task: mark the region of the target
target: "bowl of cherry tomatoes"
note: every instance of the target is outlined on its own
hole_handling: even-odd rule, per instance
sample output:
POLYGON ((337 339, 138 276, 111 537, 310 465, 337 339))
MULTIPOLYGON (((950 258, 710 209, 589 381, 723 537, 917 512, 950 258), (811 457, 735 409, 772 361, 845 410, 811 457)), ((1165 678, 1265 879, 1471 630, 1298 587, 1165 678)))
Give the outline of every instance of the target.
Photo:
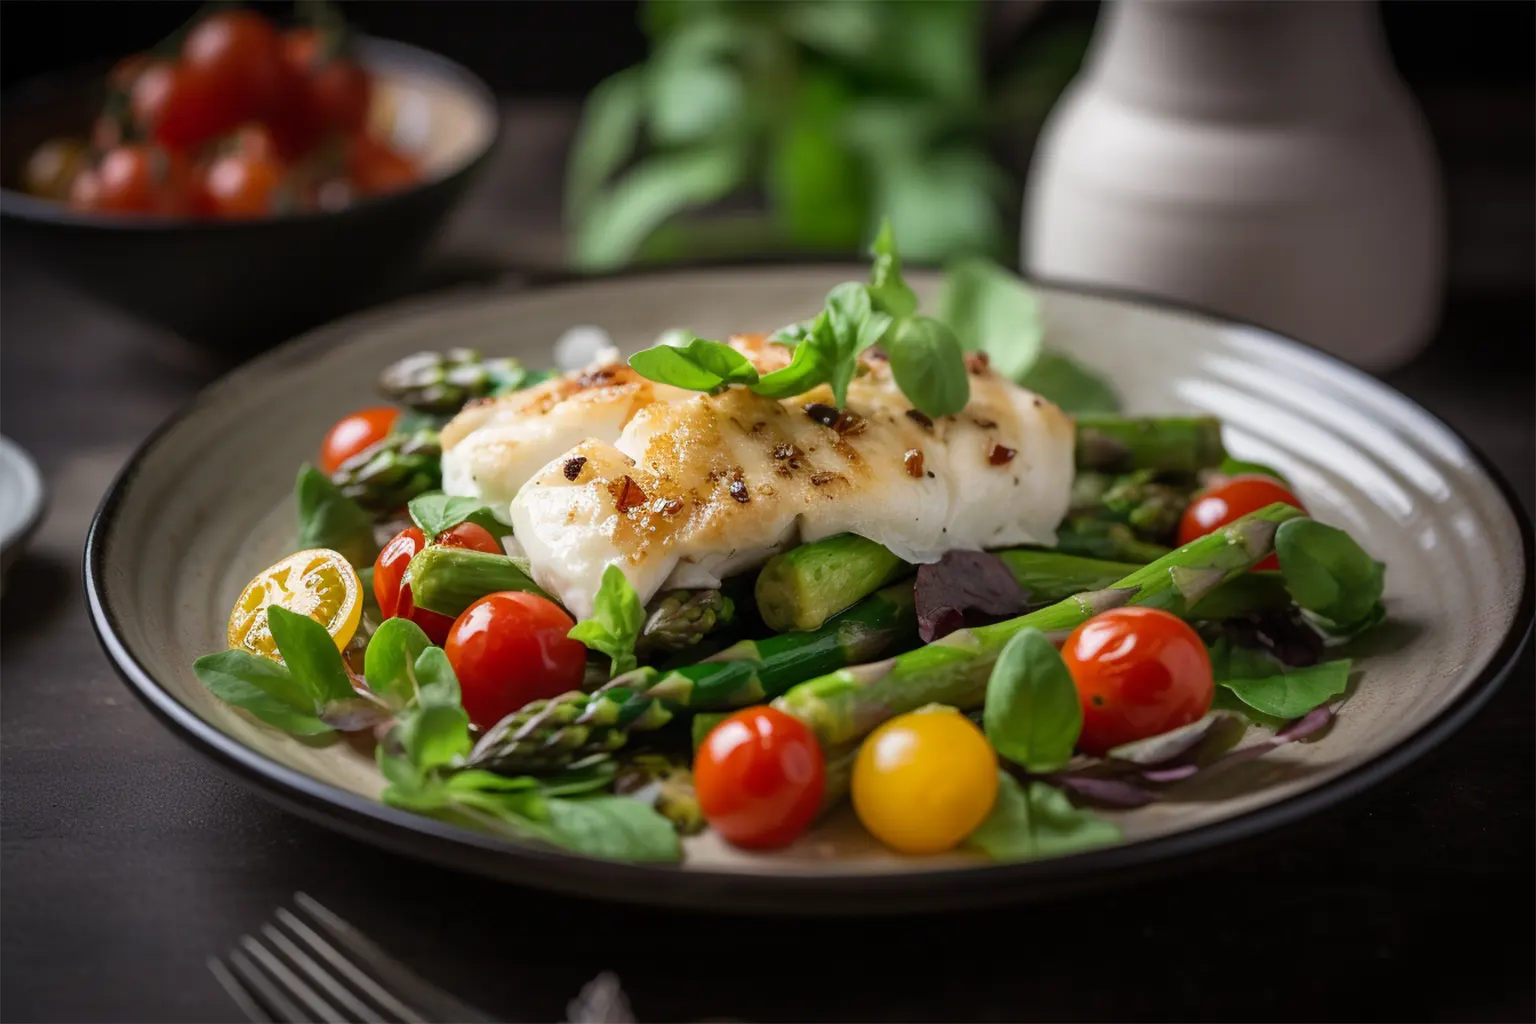
POLYGON ((251 10, 225 7, 200 16, 150 52, 131 55, 110 66, 81 69, 35 80, 6 95, 0 109, 0 218, 8 244, 24 250, 84 293, 196 342, 233 350, 262 348, 299 330, 368 304, 413 267, 492 150, 499 130, 495 99, 481 80, 445 58, 406 44, 358 36, 325 9, 305 23, 282 26, 251 10))

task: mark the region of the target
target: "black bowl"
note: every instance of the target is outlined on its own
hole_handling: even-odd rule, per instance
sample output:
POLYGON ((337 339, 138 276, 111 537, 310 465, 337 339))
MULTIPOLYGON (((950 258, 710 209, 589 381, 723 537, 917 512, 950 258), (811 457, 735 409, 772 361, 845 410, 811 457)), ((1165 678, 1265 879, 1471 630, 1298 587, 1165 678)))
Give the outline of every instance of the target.
POLYGON ((379 93, 396 102, 395 141, 414 154, 424 167, 424 181, 406 190, 364 199, 341 210, 286 214, 248 222, 91 215, 24 193, 19 187, 26 158, 38 144, 52 136, 87 134, 104 92, 104 67, 77 70, 33 81, 6 95, 0 110, 0 228, 5 246, 34 259, 74 287, 140 319, 171 330, 198 344, 241 353, 261 349, 301 330, 369 304, 411 270, 494 147, 500 129, 494 97, 482 81, 454 62, 403 43, 360 39, 360 59, 375 74, 379 93))

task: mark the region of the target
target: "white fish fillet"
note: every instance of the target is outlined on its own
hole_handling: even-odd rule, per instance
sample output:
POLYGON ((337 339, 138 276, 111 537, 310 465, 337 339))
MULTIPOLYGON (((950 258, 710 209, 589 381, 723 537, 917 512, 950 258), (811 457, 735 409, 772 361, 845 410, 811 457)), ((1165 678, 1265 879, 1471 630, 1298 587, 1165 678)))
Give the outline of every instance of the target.
MULTIPOLYGON (((1068 506, 1073 475, 1073 423, 1059 408, 977 365, 972 368, 970 402, 960 414, 929 422, 900 394, 883 359, 871 358, 849 388, 846 415, 831 427, 806 411, 807 404, 832 402, 827 386, 781 403, 735 387, 715 397, 648 383, 621 366, 604 368, 614 379, 593 389, 549 382, 542 398, 530 391, 522 401, 467 410, 444 431, 444 490, 479 498, 509 518, 535 579, 579 617, 590 616, 603 569, 616 563, 645 601, 665 586, 710 586, 798 543, 848 531, 875 540, 911 563, 935 562, 948 550, 1051 543, 1068 506), (547 461, 528 468, 539 451, 547 461)), ((753 338, 735 338, 733 344, 765 372, 783 364, 788 350, 753 338)))

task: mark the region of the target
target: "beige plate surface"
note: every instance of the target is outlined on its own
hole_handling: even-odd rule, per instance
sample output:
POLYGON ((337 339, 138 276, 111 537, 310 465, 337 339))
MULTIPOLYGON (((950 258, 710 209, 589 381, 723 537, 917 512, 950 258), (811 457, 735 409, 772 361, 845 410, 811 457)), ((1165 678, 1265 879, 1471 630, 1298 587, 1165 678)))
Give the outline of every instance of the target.
MULTIPOLYGON (((387 361, 417 350, 467 346, 547 366, 551 343, 573 324, 598 324, 628 353, 675 326, 707 336, 776 328, 814 312, 831 285, 862 273, 849 267, 771 267, 644 274, 518 293, 468 292, 378 311, 329 327, 253 362, 217 383, 145 446, 110 493, 92 531, 86 559, 93 614, 109 653, 142 697, 189 740, 299 812, 400 850, 523 882, 621 898, 772 910, 897 909, 1059 891, 1281 824, 1359 789, 1410 759, 1466 719, 1508 669, 1530 625, 1530 534, 1502 486, 1456 434, 1396 392, 1332 359, 1264 331, 1122 298, 1040 287, 1049 342, 1108 374, 1135 412, 1207 411, 1223 417, 1231 452, 1281 469, 1317 518, 1346 528, 1387 565, 1389 623, 1355 648, 1359 670, 1327 736, 1179 784, 1162 804, 1115 815, 1127 840, 1117 848, 1021 865, 991 865, 961 856, 906 860, 883 852, 845 818, 816 829, 790 850, 770 855, 744 855, 708 838, 691 840, 681 868, 617 865, 482 837, 378 805, 379 779, 371 761, 344 744, 316 748, 272 730, 208 696, 190 671, 194 657, 222 647, 226 612, 249 577, 293 548, 292 479, 333 419, 348 409, 376 402, 372 380, 387 361)), ((912 274, 925 305, 933 302, 935 277, 912 274)))

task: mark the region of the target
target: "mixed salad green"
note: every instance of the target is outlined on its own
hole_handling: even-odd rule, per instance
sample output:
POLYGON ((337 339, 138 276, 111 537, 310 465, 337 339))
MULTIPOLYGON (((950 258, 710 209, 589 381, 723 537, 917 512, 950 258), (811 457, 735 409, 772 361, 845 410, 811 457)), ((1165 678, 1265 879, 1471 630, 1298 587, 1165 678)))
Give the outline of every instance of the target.
POLYGON ((414 355, 385 369, 379 387, 392 406, 355 411, 337 423, 297 482, 298 551, 253 578, 230 616, 228 649, 197 659, 195 674, 215 696, 308 743, 334 743, 343 733, 374 746, 386 804, 475 828, 611 859, 679 861, 682 837, 710 828, 744 849, 784 847, 847 798, 865 828, 893 851, 916 856, 964 846, 999 861, 1048 856, 1117 841, 1119 829, 1097 809, 1141 807, 1216 762, 1253 757, 1324 730, 1353 673, 1338 644, 1382 621, 1383 568, 1342 531, 1313 520, 1278 471, 1228 457, 1214 418, 1121 416, 1114 388, 1068 355, 1045 348, 1035 295, 1018 277, 982 260, 965 261, 947 273, 937 316, 921 316, 887 228, 874 242, 871 279, 835 287, 820 313, 773 336, 792 351, 784 367, 763 373, 734 346, 691 336, 635 354, 629 364, 640 376, 712 395, 739 387, 781 401, 829 385, 831 430, 871 349, 879 351, 916 418, 934 421, 964 410, 978 359, 1075 415, 1077 477, 1056 547, 949 552, 937 564, 910 565, 873 540, 847 533, 796 546, 714 588, 664 590, 645 603, 615 565, 604 571, 592 615, 578 622, 534 581, 504 522, 475 499, 442 494, 439 429, 469 403, 537 386, 556 374, 463 350, 414 355), (1269 731, 1261 742, 1241 744, 1250 727, 1269 731))

